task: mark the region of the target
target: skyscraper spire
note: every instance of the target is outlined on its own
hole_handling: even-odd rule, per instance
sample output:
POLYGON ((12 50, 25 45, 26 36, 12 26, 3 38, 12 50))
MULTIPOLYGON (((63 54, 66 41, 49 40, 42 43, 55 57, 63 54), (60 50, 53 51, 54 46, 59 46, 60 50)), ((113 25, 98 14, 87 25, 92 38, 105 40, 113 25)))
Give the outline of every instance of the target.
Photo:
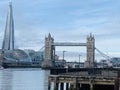
POLYGON ((8 10, 6 23, 4 36, 2 48, 2 50, 14 50, 14 23, 13 16, 12 7, 12 3, 10 0, 9 5, 9 6, 8 10))

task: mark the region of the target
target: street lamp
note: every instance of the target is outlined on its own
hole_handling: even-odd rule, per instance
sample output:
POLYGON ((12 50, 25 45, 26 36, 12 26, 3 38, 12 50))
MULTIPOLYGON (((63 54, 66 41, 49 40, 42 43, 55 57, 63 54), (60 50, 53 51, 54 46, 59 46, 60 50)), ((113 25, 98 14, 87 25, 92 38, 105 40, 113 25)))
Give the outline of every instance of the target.
POLYGON ((80 59, 81 55, 79 53, 79 64, 81 67, 80 63, 80 59))
POLYGON ((64 61, 64 56, 65 52, 66 52, 68 51, 63 51, 63 59, 64 61))

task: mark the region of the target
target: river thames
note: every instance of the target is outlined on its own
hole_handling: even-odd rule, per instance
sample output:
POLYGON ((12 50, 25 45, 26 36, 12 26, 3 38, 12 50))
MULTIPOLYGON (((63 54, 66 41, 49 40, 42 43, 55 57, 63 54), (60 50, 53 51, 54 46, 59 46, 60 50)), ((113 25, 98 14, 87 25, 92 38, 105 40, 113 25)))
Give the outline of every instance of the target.
POLYGON ((8 68, 10 69, 6 69, 0 70, 0 90, 48 90, 48 76, 50 73, 50 71, 48 70, 43 70, 39 68, 8 68))

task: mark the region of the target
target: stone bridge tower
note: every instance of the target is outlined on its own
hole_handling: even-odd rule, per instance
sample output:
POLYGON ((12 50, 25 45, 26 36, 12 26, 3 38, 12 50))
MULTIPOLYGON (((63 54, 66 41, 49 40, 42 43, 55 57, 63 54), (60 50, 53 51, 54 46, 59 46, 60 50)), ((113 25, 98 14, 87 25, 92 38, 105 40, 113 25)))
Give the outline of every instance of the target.
POLYGON ((42 64, 42 67, 46 67, 45 68, 49 67, 53 67, 54 65, 54 60, 55 52, 55 48, 52 44, 54 43, 54 38, 50 36, 52 35, 49 33, 48 37, 45 37, 45 47, 44 56, 44 60, 42 64))
POLYGON ((94 59, 95 61, 95 40, 93 35, 91 33, 87 38, 87 61, 85 63, 85 68, 94 68, 95 66, 94 59))
POLYGON ((45 37, 45 58, 44 56, 45 60, 54 60, 54 54, 55 52, 54 51, 55 49, 53 45, 52 44, 54 43, 54 39, 52 38, 50 32, 48 36, 49 37, 45 37))

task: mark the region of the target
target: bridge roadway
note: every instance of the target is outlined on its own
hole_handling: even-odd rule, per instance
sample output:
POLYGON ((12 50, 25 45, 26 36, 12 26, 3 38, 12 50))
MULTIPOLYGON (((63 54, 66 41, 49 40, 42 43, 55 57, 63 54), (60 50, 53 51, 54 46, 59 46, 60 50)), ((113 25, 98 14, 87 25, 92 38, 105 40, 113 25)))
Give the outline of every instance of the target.
MULTIPOLYGON (((66 68, 66 73, 61 73, 60 75, 60 73, 55 75, 54 73, 54 75, 52 74, 50 75, 48 80, 49 84, 48 90, 50 90, 51 84, 52 81, 54 84, 54 90, 64 90, 64 88, 66 88, 65 90, 119 90, 119 83, 118 70, 117 72, 114 68, 113 70, 109 69, 100 70, 100 73, 89 73, 89 71, 83 70, 75 72, 69 72, 66 68), (59 88, 61 89, 58 89, 59 88)), ((94 71, 93 69, 92 71, 94 71)))
POLYGON ((68 42, 64 42, 58 43, 56 42, 51 44, 54 46, 87 46, 87 43, 76 43, 68 42))

